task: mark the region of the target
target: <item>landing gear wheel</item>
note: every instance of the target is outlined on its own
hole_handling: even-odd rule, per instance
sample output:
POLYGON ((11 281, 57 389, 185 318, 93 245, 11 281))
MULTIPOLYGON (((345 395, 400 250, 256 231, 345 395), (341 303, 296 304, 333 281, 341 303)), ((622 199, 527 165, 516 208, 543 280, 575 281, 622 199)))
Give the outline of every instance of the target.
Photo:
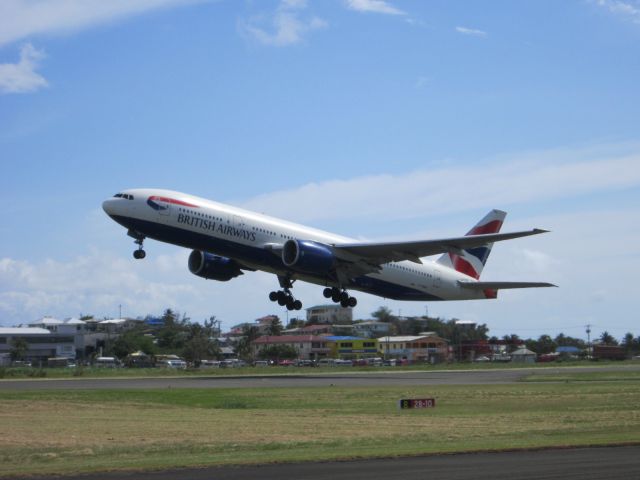
POLYGON ((357 299, 354 297, 350 297, 347 303, 348 303, 348 306, 353 308, 354 307, 357 305, 357 299))
POLYGON ((278 293, 279 292, 274 291, 270 292, 269 297, 270 301, 275 302, 278 300, 278 293))
POLYGON ((326 298, 331 298, 333 294, 333 289, 328 287, 323 290, 323 296, 326 298))
POLYGON ((293 303, 294 310, 301 310, 302 308, 302 302, 299 300, 295 300, 293 303))
POLYGON ((144 250, 140 249, 133 251, 133 257, 136 259, 143 259, 146 257, 146 253, 144 250))

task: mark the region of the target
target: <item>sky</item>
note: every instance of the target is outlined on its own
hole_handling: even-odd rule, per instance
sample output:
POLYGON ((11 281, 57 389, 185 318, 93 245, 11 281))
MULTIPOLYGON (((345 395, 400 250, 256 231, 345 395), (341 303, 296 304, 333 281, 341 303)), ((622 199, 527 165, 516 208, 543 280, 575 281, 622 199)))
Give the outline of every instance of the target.
MULTIPOLYGON (((606 330, 620 339, 627 331, 640 336, 638 272, 640 261, 640 0, 429 1, 391 0, 138 0, 2 0, 0 10, 0 325, 34 322, 45 315, 64 318, 90 314, 101 317, 158 315, 170 307, 199 322, 215 314, 225 328, 273 313, 286 320, 287 312, 268 300, 268 292, 278 288, 275 276, 252 272, 225 283, 203 280, 188 273, 186 249, 147 240, 145 261, 132 259, 133 240, 101 210, 101 201, 126 188, 166 188, 236 205, 362 240, 416 240, 462 235, 492 207, 508 211, 503 231, 545 227, 552 233, 496 244, 484 270, 483 280, 549 281, 560 288, 501 292, 497 301, 396 302, 358 292, 354 318, 366 319, 382 305, 403 316, 426 314, 485 323, 493 336, 514 333, 527 338, 561 333, 586 339, 585 326, 590 324, 593 338, 606 330)), ((307 307, 326 303, 319 286, 297 283, 293 292, 307 307)))

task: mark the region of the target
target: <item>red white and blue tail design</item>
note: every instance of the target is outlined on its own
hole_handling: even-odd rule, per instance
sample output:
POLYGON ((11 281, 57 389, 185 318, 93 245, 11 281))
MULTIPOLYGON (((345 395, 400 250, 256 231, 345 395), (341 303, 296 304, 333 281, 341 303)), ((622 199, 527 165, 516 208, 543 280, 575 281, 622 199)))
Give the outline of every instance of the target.
MULTIPOLYGON (((470 249, 462 250, 462 254, 454 253, 447 253, 443 255, 438 259, 437 263, 441 264, 478 280, 491 251, 493 242, 483 246, 470 249)), ((469 231, 465 236, 497 233, 499 232, 506 216, 506 212, 498 210, 492 210, 469 231)))

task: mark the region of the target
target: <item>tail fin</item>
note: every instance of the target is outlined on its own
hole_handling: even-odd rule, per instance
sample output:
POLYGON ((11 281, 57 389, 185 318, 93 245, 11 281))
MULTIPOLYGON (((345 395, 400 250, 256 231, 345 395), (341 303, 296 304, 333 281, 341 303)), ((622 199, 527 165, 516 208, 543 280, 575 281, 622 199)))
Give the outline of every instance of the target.
MULTIPOLYGON (((459 253, 447 253, 441 256, 436 263, 446 266, 478 280, 489 256, 493 243, 490 243, 484 246, 471 249, 463 250, 459 253)), ((498 233, 506 216, 506 212, 498 210, 492 210, 469 231, 465 236, 498 233)))

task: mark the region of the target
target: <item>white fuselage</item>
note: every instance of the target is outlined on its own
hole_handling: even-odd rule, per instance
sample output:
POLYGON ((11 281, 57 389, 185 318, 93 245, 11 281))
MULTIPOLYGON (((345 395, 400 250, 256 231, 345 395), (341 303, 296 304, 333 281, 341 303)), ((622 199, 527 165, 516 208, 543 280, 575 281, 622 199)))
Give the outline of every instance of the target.
POLYGON ((353 289, 389 298, 405 300, 458 300, 486 298, 483 292, 461 288, 457 281, 476 281, 470 277, 444 265, 429 261, 420 264, 409 261, 386 263, 382 265, 379 272, 369 273, 355 278, 347 285, 337 285, 334 280, 321 276, 305 273, 293 272, 285 266, 277 252, 288 239, 309 240, 329 245, 338 245, 356 242, 356 240, 179 192, 156 189, 133 189, 122 191, 118 197, 106 200, 103 205, 104 210, 116 221, 138 235, 196 250, 200 250, 233 259, 248 269, 260 270, 320 285, 353 289))

